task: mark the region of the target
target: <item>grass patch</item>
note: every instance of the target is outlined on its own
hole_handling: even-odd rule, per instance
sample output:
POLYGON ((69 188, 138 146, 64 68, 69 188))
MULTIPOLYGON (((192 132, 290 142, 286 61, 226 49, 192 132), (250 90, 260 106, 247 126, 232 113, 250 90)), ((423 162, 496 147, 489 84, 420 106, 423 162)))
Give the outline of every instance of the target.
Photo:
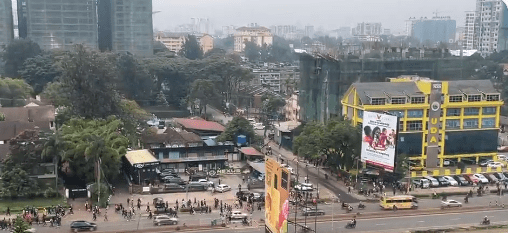
POLYGON ((68 205, 64 197, 56 197, 54 198, 39 198, 27 199, 23 198, 17 199, 4 199, 0 200, 0 214, 5 214, 8 206, 12 214, 21 213, 24 208, 28 206, 42 209, 42 208, 60 205, 67 207, 68 205))

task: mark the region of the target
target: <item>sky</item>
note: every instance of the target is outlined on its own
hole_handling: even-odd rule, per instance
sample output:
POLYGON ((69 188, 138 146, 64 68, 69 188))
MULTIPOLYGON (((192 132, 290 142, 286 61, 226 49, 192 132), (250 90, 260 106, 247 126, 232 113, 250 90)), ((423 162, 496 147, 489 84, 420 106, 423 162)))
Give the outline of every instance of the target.
POLYGON ((475 11, 476 0, 153 0, 153 11, 161 11, 153 15, 153 25, 156 30, 174 30, 177 25, 189 24, 192 18, 208 18, 216 30, 220 30, 225 25, 245 26, 250 23, 256 23, 261 26, 282 25, 288 24, 303 27, 307 25, 313 25, 316 30, 320 28, 327 30, 337 29, 342 26, 354 26, 361 22, 381 22, 383 28, 390 29, 394 32, 403 32, 405 27, 405 21, 411 17, 434 17, 436 10, 439 16, 448 16, 457 21, 457 27, 463 27, 465 19, 465 11, 475 11))

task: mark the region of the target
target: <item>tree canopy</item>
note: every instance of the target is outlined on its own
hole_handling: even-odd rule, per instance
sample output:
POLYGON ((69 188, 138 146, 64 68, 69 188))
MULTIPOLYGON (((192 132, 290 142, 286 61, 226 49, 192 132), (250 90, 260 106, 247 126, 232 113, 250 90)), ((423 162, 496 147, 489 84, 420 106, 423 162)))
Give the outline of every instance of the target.
POLYGON ((16 107, 25 105, 25 101, 30 95, 32 91, 31 86, 27 84, 24 80, 20 79, 4 78, 0 78, 0 105, 4 107, 16 107))
POLYGON ((94 181, 94 162, 101 159, 101 167, 107 180, 112 180, 120 173, 121 163, 121 158, 126 152, 130 141, 122 134, 123 126, 122 121, 114 117, 110 117, 105 120, 96 120, 80 119, 74 118, 66 122, 59 130, 56 137, 46 144, 44 150, 44 154, 58 154, 61 158, 63 164, 62 170, 70 176, 77 178, 88 183, 94 181))
POLYGON ((293 152, 299 156, 309 159, 316 159, 324 156, 329 166, 342 169, 348 169, 352 167, 355 159, 359 158, 361 151, 361 132, 359 128, 352 126, 351 122, 341 117, 331 119, 325 124, 314 122, 308 123, 304 128, 302 133, 294 139, 293 148, 293 152))
POLYGON ((226 130, 216 139, 219 141, 231 141, 235 142, 236 145, 237 141, 237 136, 239 135, 243 135, 247 136, 247 140, 249 141, 250 140, 252 144, 257 144, 260 140, 255 133, 253 127, 248 120, 242 117, 236 116, 226 125, 226 130))
POLYGON ((188 35, 180 51, 180 55, 181 55, 187 58, 187 59, 194 60, 203 58, 203 51, 195 35, 188 35))
POLYGON ((56 65, 52 53, 45 53, 31 58, 26 59, 19 71, 20 76, 29 84, 31 85, 34 90, 35 94, 41 93, 46 84, 51 82, 60 75, 60 71, 56 65))
POLYGON ((26 59, 34 57, 42 53, 40 46, 36 43, 32 41, 23 39, 16 39, 9 44, 5 49, 5 51, 3 54, 3 60, 5 61, 4 72, 7 77, 18 77, 19 73, 18 72, 21 68, 26 59))

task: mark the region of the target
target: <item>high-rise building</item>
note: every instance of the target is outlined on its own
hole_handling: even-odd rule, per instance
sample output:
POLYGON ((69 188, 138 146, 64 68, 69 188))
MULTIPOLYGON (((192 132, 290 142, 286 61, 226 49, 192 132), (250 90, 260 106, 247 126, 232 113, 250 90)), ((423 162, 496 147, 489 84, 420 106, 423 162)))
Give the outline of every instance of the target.
POLYGON ((14 36, 13 25, 12 4, 11 0, 0 0, 0 49, 5 46, 7 45, 13 40, 14 36))
POLYGON ((473 11, 468 11, 470 12, 466 12, 466 17, 464 30, 463 35, 463 43, 462 45, 464 49, 469 50, 477 49, 478 47, 478 41, 476 36, 479 29, 479 18, 477 12, 473 11))
POLYGON ((483 56, 487 56, 494 52, 500 51, 508 49, 508 20, 504 19, 508 16, 508 9, 505 3, 501 0, 477 0, 477 7, 476 12, 479 19, 479 29, 477 30, 478 48, 483 56))
POLYGON ((249 27, 241 27, 236 29, 236 33, 234 37, 234 52, 240 52, 244 51, 245 47, 245 42, 254 42, 257 46, 262 47, 265 45, 270 46, 273 42, 273 36, 268 28, 255 25, 249 27))
POLYGON ((152 0, 125 0, 119 1, 112 1, 111 9, 112 47, 113 52, 128 52, 142 56, 153 55, 153 34, 152 11, 152 0))
POLYGON ((96 0, 65 1, 67 0, 22 0, 18 3, 19 33, 21 38, 25 37, 39 44, 41 48, 47 50, 59 48, 63 49, 67 49, 74 45, 81 43, 90 48, 97 48, 97 25, 96 4, 96 0))
POLYGON ((451 17, 434 17, 430 19, 422 18, 418 20, 414 20, 412 26, 412 36, 417 39, 422 43, 424 42, 439 43, 452 43, 455 41, 456 27, 456 21, 449 18, 451 17))
POLYGON ((361 41, 378 41, 380 40, 380 36, 382 33, 381 27, 381 23, 369 23, 361 22, 363 23, 358 23, 356 28, 353 29, 353 33, 355 37, 361 41))

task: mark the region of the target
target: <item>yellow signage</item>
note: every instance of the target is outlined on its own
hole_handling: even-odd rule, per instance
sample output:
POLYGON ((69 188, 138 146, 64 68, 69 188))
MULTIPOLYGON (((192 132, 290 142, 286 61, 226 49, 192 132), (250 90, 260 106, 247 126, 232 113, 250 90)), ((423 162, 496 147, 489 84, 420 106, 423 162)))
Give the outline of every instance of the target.
POLYGON ((265 224, 267 232, 278 233, 287 233, 288 229, 287 230, 289 211, 289 200, 288 202, 290 183, 290 172, 275 160, 267 157, 265 164, 265 172, 266 170, 265 179, 266 184, 265 193, 265 224))

